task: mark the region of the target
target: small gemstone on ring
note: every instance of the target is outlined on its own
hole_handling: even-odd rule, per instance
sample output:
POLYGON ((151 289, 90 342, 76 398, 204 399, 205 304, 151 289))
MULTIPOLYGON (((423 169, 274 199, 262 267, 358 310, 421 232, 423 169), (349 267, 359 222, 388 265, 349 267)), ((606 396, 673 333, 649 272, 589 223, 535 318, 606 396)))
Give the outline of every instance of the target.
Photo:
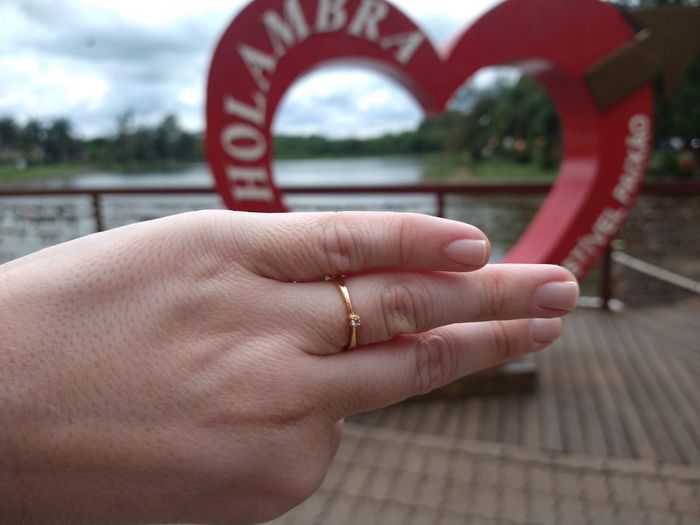
POLYGON ((349 318, 351 327, 357 327, 361 326, 361 319, 359 315, 355 314, 351 314, 349 318))

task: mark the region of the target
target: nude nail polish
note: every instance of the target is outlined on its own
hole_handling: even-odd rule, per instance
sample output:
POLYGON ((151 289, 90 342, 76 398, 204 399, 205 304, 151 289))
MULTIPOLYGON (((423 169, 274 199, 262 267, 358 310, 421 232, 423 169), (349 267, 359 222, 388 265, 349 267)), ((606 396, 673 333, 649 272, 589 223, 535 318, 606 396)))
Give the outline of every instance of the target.
POLYGON ((452 261, 461 264, 473 266, 481 266, 485 264, 487 259, 487 245, 485 240, 476 240, 464 239, 455 241, 447 245, 444 252, 446 257, 452 261))
POLYGON ((561 336, 561 319, 557 318, 552 319, 533 319, 531 322, 531 337, 534 342, 539 345, 549 345, 561 336))
POLYGON ((578 300, 579 292, 579 287, 577 282, 571 281, 565 282, 551 282, 544 285, 539 288, 535 295, 535 302, 538 307, 545 309, 565 311, 571 311, 575 309, 578 300))

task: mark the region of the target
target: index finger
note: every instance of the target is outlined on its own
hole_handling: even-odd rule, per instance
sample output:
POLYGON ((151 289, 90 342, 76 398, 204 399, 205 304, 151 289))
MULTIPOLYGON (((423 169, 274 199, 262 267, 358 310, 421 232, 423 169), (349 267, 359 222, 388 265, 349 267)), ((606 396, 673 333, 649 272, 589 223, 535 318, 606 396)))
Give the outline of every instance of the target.
POLYGON ((244 248, 250 255, 247 266, 254 273, 279 280, 309 281, 318 279, 325 275, 353 274, 380 269, 457 271, 475 270, 487 263, 490 253, 490 245, 486 236, 476 227, 459 222, 420 214, 381 212, 338 212, 324 213, 255 214, 237 213, 231 216, 237 237, 239 249, 244 248))

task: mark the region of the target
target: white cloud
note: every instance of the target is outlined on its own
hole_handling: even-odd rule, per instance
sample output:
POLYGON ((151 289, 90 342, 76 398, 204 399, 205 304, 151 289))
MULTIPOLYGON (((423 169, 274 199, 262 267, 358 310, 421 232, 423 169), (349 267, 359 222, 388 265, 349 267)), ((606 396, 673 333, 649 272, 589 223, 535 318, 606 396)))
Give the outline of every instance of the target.
POLYGON ((119 14, 123 19, 140 25, 149 26, 166 24, 185 19, 205 13, 209 16, 219 15, 227 18, 237 12, 246 4, 245 0, 233 0, 229 1, 215 0, 199 0, 195 3, 185 0, 174 1, 170 0, 90 0, 89 6, 103 9, 110 12, 119 14))
MULTIPOLYGON (((0 115, 10 114, 18 118, 69 116, 83 134, 103 133, 113 129, 117 115, 133 108, 139 122, 153 123, 167 112, 175 112, 189 129, 202 129, 205 83, 210 57, 218 39, 235 14, 247 4, 242 0, 91 0, 2 0, 0 7, 0 115)), ((365 136, 406 129, 421 121, 420 110, 409 94, 390 80, 375 73, 353 69, 324 68, 301 79, 285 97, 276 122, 277 130, 292 133, 318 133, 334 136, 365 136)), ((395 4, 425 29, 437 45, 444 45, 479 14, 496 4, 497 0, 464 1, 444 0, 396 0, 395 4)))
POLYGON ((287 134, 318 134, 335 138, 342 138, 350 136, 369 137, 391 132, 398 132, 414 127, 420 122, 422 115, 421 110, 410 94, 392 80, 381 74, 357 67, 343 66, 329 66, 315 71, 299 80, 286 95, 279 107, 274 127, 277 132, 287 134))

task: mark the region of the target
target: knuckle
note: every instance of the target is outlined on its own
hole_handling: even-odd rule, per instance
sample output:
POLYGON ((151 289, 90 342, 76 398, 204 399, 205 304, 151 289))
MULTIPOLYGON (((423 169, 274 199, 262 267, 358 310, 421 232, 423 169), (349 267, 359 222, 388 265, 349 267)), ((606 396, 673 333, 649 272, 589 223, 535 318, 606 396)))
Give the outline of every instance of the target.
POLYGON ((216 210, 201 210, 184 213, 179 216, 183 226, 180 231, 187 237, 191 247, 195 247, 206 252, 212 252, 226 254, 232 249, 232 241, 237 237, 231 234, 231 230, 235 221, 230 220, 231 212, 227 212, 216 210))
POLYGON ((177 216, 183 224, 177 229, 180 237, 179 251, 172 259, 172 263, 185 272, 192 280, 194 284, 216 282, 224 275, 230 272, 232 266, 232 262, 236 260, 235 254, 239 251, 237 236, 231 234, 229 230, 234 222, 224 212, 214 211, 194 211, 177 216))
POLYGON ((482 291, 481 289, 482 305, 481 318, 488 320, 500 318, 506 306, 507 296, 507 284, 505 276, 499 273, 495 273, 491 279, 482 281, 482 291))
POLYGON ((362 251, 362 246, 357 224, 350 225, 344 213, 333 213, 321 220, 319 229, 320 241, 318 245, 323 251, 322 256, 325 260, 327 269, 332 273, 343 273, 363 266, 365 255, 362 251))
POLYGON ((420 335, 417 339, 415 354, 415 371, 416 389, 421 394, 427 393, 438 387, 448 383, 455 365, 455 355, 445 337, 436 333, 427 333, 420 335))
POLYGON ((424 331, 427 326, 427 313, 421 292, 415 284, 402 280, 396 280, 387 285, 380 293, 380 304, 386 335, 390 337, 401 334, 411 334, 424 331))
POLYGON ((492 337, 494 345, 496 361, 501 362, 505 362, 517 357, 519 353, 518 351, 519 347, 518 342, 513 332, 509 331, 505 323, 501 322, 491 322, 492 337))
POLYGON ((415 244, 413 240, 415 236, 415 216, 411 214, 398 218, 396 227, 397 235, 396 237, 397 241, 396 251, 398 259, 396 264, 402 264, 407 263, 415 258, 414 250, 415 248, 415 244))

